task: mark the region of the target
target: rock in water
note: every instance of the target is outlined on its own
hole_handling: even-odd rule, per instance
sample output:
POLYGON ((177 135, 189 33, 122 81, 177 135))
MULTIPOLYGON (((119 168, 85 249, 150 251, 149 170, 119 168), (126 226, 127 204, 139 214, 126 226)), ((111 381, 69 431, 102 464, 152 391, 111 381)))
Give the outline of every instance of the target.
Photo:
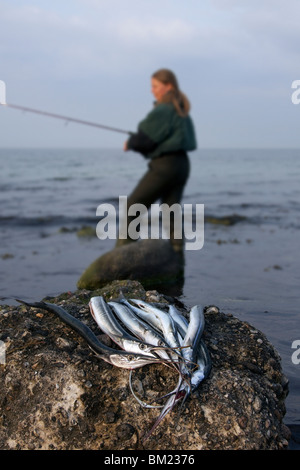
POLYGON ((77 284, 78 288, 91 290, 96 289, 116 279, 121 280, 128 279, 137 280, 147 287, 168 283, 174 283, 183 278, 184 270, 184 258, 182 253, 175 252, 168 240, 158 239, 155 240, 147 239, 117 247, 96 259, 83 273, 77 284))

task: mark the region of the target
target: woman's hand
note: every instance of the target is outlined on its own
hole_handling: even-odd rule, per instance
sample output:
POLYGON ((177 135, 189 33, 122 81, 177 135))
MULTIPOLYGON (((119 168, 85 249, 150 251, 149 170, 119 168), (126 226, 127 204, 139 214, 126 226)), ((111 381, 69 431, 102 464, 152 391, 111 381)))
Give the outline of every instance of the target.
POLYGON ((123 146, 123 150, 126 151, 128 151, 128 145, 127 141, 125 141, 123 146))

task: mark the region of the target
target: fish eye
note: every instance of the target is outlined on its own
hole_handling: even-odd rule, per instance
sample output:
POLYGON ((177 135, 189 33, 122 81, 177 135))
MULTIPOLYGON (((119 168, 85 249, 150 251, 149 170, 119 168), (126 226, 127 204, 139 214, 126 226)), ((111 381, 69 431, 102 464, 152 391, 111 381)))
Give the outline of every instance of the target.
POLYGON ((134 356, 128 356, 128 361, 133 361, 134 360, 134 356))
POLYGON ((140 343, 139 346, 139 348, 143 350, 146 349, 146 345, 144 343, 140 343))

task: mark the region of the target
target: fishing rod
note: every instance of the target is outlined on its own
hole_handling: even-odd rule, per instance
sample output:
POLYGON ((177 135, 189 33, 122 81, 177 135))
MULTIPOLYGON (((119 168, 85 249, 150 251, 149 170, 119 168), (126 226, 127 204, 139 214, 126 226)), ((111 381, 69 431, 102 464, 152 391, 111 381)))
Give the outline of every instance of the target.
POLYGON ((69 122, 73 122, 79 124, 95 127, 110 131, 117 132, 129 135, 133 133, 132 132, 117 128, 97 123, 89 121, 74 118, 67 116, 52 113, 18 105, 10 104, 6 102, 5 87, 5 82, 0 80, 0 105, 15 109, 20 110, 24 112, 29 112, 49 117, 63 120, 68 123, 69 122))

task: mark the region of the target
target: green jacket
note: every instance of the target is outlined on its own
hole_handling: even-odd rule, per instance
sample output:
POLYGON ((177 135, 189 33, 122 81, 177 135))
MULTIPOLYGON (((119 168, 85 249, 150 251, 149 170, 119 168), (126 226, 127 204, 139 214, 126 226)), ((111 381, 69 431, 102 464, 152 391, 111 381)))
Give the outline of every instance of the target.
POLYGON ((139 123, 137 133, 131 135, 128 141, 128 148, 141 153, 147 158, 156 158, 164 154, 172 153, 180 151, 191 151, 196 149, 197 145, 193 123, 190 116, 182 117, 177 113, 173 104, 169 103, 161 103, 156 105, 152 111, 139 123))

